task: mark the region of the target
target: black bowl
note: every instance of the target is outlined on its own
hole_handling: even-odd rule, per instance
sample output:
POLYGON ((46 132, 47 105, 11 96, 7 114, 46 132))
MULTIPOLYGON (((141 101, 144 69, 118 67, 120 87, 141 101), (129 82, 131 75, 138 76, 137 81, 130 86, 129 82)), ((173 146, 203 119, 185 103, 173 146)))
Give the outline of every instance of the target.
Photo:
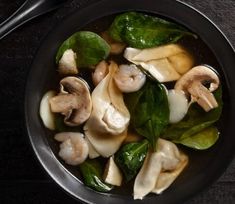
POLYGON ((34 150, 41 164, 52 178, 66 191, 71 195, 78 199, 88 203, 160 203, 181 203, 193 195, 212 184, 224 171, 233 158, 235 151, 235 138, 232 134, 233 132, 233 121, 235 121, 235 85, 232 81, 235 74, 235 54, 232 47, 226 38, 218 28, 205 16, 191 7, 181 2, 169 0, 122 0, 116 1, 104 0, 82 10, 79 10, 65 19, 56 27, 51 32, 46 38, 39 50, 35 58, 29 75, 26 89, 25 104, 25 108, 26 124, 29 137, 34 150), (200 49, 204 56, 201 61, 209 64, 215 67, 220 74, 223 86, 223 95, 224 105, 222 117, 218 125, 221 133, 220 138, 216 145, 212 148, 206 151, 188 151, 190 162, 189 166, 170 188, 165 191, 162 195, 158 196, 151 194, 146 197, 143 201, 133 201, 131 190, 128 186, 123 188, 106 194, 96 192, 89 188, 85 187, 80 179, 79 173, 75 167, 70 167, 66 165, 57 157, 58 151, 58 147, 53 138, 53 133, 44 128, 39 116, 39 105, 41 98, 46 91, 54 87, 58 79, 56 77, 56 69, 54 61, 56 52, 61 43, 68 37, 75 32, 82 29, 87 29, 99 32, 107 27, 115 14, 131 10, 145 12, 165 18, 176 22, 186 27, 198 35, 201 39, 197 45, 194 44, 196 50, 200 49), (89 23, 96 21, 93 25, 89 23))

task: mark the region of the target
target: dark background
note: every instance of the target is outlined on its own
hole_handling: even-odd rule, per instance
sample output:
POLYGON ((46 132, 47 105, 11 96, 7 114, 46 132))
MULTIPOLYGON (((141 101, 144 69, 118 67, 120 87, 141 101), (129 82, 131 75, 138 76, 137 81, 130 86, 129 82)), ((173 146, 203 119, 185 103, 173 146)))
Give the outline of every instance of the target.
MULTIPOLYGON (((0 203, 51 203, 78 203, 57 186, 57 185, 45 172, 37 160, 30 146, 27 135, 24 131, 23 102, 24 96, 24 89, 30 65, 36 52, 42 41, 49 31, 65 16, 76 10, 86 6, 96 0, 68 0, 68 3, 58 10, 45 15, 34 20, 26 24, 12 33, 4 39, 0 41, 0 203)), ((188 3, 198 9, 212 19, 225 34, 235 47, 235 0, 181 0, 188 3)), ((218 203, 229 204, 235 203, 235 159, 230 165, 225 173, 209 188, 187 202, 185 204, 195 204, 199 203, 203 204, 218 203)), ((0 0, 0 21, 2 21, 18 8, 25 0, 0 0)))

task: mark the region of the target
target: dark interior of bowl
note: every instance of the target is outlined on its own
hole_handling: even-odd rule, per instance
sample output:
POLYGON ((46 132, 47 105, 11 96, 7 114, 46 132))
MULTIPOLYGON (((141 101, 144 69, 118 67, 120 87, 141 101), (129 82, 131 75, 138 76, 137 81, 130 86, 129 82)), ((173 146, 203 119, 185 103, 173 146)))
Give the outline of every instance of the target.
MULTIPOLYGON (((66 19, 59 28, 55 29, 48 37, 40 49, 32 67, 26 91, 26 102, 25 106, 26 116, 26 123, 31 142, 36 153, 43 166, 54 179, 68 192, 77 198, 87 202, 92 202, 99 203, 103 202, 110 203, 132 203, 133 182, 131 182, 120 188, 116 188, 107 194, 99 193, 83 186, 78 168, 66 164, 58 157, 59 143, 56 142, 53 137, 55 133, 44 128, 39 116, 38 111, 40 100, 45 92, 52 89, 58 89, 58 84, 59 80, 54 60, 56 51, 62 42, 73 33, 80 30, 87 30, 99 33, 107 29, 117 14, 126 10, 134 10, 144 12, 148 11, 147 13, 179 23, 190 29, 200 37, 198 39, 188 38, 181 39, 179 43, 185 47, 192 53, 196 60, 196 65, 203 64, 208 64, 217 70, 220 75, 223 89, 223 98, 224 106, 222 116, 217 125, 220 131, 220 137, 216 144, 208 150, 201 151, 197 151, 180 146, 189 157, 189 165, 171 186, 161 195, 157 196, 153 194, 148 195, 142 202, 155 203, 175 203, 180 202, 206 187, 220 175, 228 164, 234 153, 233 149, 230 142, 235 140, 229 132, 231 119, 234 119, 234 108, 231 104, 231 94, 235 89, 233 89, 228 75, 234 73, 230 66, 235 64, 234 60, 228 59, 223 59, 224 56, 220 55, 220 49, 233 53, 232 49, 228 50, 230 46, 222 35, 208 20, 201 16, 205 21, 212 26, 220 37, 224 40, 217 46, 218 41, 212 47, 213 41, 206 37, 203 32, 199 32, 201 28, 208 29, 212 29, 203 25, 196 25, 192 26, 188 20, 186 23, 181 15, 169 14, 168 7, 177 6, 186 9, 191 9, 177 2, 176 5, 169 3, 169 5, 165 5, 166 13, 163 12, 164 8, 155 6, 151 9, 149 8, 153 1, 146 1, 146 8, 137 7, 135 8, 126 5, 117 9, 113 9, 108 8, 102 13, 101 5, 97 5, 89 8, 80 14, 75 14, 71 17, 66 19), (99 13, 93 14, 88 12, 92 10, 99 9, 99 13)), ((137 5, 141 5, 141 1, 137 1, 137 5)), ((214 36, 215 40, 219 40, 215 34, 214 36)), ((185 15, 193 15, 186 12, 185 15)), ((195 15, 200 16, 197 12, 195 15)), ((134 201, 137 203, 142 201, 134 201)))

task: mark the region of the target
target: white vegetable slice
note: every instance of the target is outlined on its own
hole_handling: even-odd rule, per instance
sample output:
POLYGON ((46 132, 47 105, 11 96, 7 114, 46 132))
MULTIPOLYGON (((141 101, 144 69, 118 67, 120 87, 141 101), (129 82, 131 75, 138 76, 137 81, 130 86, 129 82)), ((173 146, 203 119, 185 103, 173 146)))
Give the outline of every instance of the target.
POLYGON ((51 111, 49 100, 55 96, 57 94, 53 91, 49 91, 45 93, 41 100, 40 105, 40 111, 39 109, 40 116, 43 122, 43 123, 48 129, 53 130, 55 129, 55 117, 53 113, 51 111))
POLYGON ((64 52, 62 57, 59 62, 59 73, 65 75, 73 74, 77 74, 78 72, 77 66, 76 63, 76 53, 71 49, 69 49, 64 52))
POLYGON ((189 106, 188 101, 186 97, 184 92, 180 90, 175 90, 173 89, 168 91, 168 100, 170 112, 169 122, 172 123, 176 123, 183 119, 186 114, 187 114, 188 108, 189 106))
POLYGON ((122 174, 118 167, 117 166, 113 158, 114 157, 110 157, 105 169, 103 178, 104 178, 105 183, 106 183, 116 186, 121 186, 122 180, 122 174))

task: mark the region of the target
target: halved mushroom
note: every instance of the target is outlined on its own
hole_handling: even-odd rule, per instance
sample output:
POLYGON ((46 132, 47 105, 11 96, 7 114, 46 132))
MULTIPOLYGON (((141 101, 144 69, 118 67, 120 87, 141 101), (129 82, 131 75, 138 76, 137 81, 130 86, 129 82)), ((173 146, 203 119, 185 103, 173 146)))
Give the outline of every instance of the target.
POLYGON ((76 53, 71 49, 69 49, 65 51, 59 62, 58 70, 61 75, 66 75, 77 74, 78 72, 77 66, 76 63, 76 57, 77 59, 76 53))
POLYGON ((88 151, 89 151, 88 145, 85 139, 84 140, 84 136, 82 133, 74 132, 62 132, 55 135, 55 139, 60 142, 63 142, 60 144, 60 148, 59 155, 67 164, 74 165, 78 165, 84 162, 86 159, 88 155, 88 151))
POLYGON ((60 94, 50 99, 50 103, 52 112, 56 113, 60 113, 64 115, 65 115, 64 121, 67 125, 72 126, 76 126, 81 124, 85 122, 89 117, 91 113, 92 105, 91 97, 90 94, 87 83, 83 80, 79 78, 75 77, 66 77, 60 81, 60 94))
POLYGON ((197 66, 193 68, 185 74, 176 82, 175 87, 176 90, 183 90, 186 94, 190 94, 191 96, 191 102, 196 102, 207 112, 214 108, 218 107, 218 104, 212 92, 216 90, 219 86, 220 82, 219 78, 215 72, 210 68, 206 66, 202 65, 201 66, 197 66), (209 88, 205 88, 207 87, 204 85, 209 85, 209 88))
POLYGON ((126 48, 124 53, 124 57, 131 62, 137 65, 139 65, 150 74, 160 82, 165 82, 179 80, 180 76, 189 70, 193 65, 194 61, 192 57, 184 48, 179 45, 175 44, 171 44, 167 45, 150 48, 144 49, 126 48))

